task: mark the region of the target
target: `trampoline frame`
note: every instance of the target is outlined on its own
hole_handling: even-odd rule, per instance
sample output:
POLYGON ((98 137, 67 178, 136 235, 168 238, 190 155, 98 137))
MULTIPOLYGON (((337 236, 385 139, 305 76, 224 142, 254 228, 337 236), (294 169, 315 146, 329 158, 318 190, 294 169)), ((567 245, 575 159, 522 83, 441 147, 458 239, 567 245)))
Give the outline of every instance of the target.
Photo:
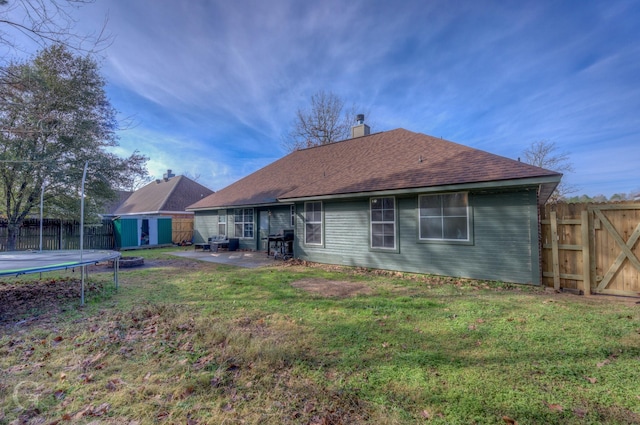
POLYGON ((0 276, 9 275, 19 275, 31 273, 37 273, 81 267, 81 305, 84 305, 85 297, 85 284, 86 266, 99 262, 114 259, 114 280, 116 291, 118 288, 118 274, 120 253, 115 251, 97 251, 105 255, 96 258, 90 255, 96 252, 96 251, 85 251, 83 246, 84 240, 84 209, 85 185, 87 172, 90 161, 86 160, 84 165, 81 184, 80 199, 80 249, 76 251, 74 250, 42 251, 42 235, 43 203, 45 183, 42 184, 40 202, 40 251, 29 251, 0 253, 0 276), (60 263, 56 262, 48 264, 46 260, 44 265, 28 268, 18 268, 4 269, 2 265, 2 261, 6 261, 7 256, 12 261, 27 261, 35 259, 34 254, 39 255, 51 255, 60 257, 67 253, 73 260, 75 252, 77 252, 79 259, 60 263), (90 258, 84 256, 88 253, 90 258))
POLYGON ((113 260, 114 266, 114 280, 115 288, 118 289, 119 283, 118 275, 119 269, 119 260, 122 254, 116 251, 96 250, 61 250, 57 251, 20 251, 4 252, 0 253, 0 276, 7 276, 12 275, 17 276, 28 274, 73 269, 80 267, 82 274, 81 304, 84 305, 84 283, 87 265, 94 265, 104 261, 113 260), (37 261, 39 265, 28 267, 14 267, 14 265, 26 262, 23 264, 33 263, 37 261), (5 268, 5 264, 10 264, 9 268, 5 268))

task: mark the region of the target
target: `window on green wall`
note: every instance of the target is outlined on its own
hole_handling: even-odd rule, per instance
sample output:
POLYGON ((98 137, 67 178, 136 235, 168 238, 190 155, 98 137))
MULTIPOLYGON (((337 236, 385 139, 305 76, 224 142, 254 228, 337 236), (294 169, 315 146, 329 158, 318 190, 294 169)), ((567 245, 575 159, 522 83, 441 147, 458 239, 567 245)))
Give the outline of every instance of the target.
POLYGON ((391 197, 370 198, 370 220, 371 248, 388 249, 396 249, 396 217, 395 198, 391 197))
POLYGON ((419 195, 419 240, 425 240, 458 241, 470 241, 468 197, 466 193, 451 193, 449 194, 427 195, 419 195))
POLYGON ((226 231, 227 227, 226 224, 226 215, 222 214, 218 216, 218 235, 226 235, 226 231))
POLYGON ((323 240, 322 235, 323 226, 322 223, 322 202, 305 202, 304 208, 305 208, 304 214, 305 226, 305 243, 311 245, 321 245, 323 240))
POLYGON ((253 238, 254 232, 254 212, 252 208, 246 208, 242 209, 235 209, 234 214, 234 220, 235 236, 241 238, 253 238))

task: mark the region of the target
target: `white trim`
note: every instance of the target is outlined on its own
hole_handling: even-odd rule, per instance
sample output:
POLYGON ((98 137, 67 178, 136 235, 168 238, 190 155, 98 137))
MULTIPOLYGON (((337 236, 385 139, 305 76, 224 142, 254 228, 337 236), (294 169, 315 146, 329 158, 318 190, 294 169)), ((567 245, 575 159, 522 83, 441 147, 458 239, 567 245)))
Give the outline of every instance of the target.
POLYGON ((186 208, 186 210, 191 212, 200 211, 213 211, 225 209, 251 208, 261 208, 271 206, 293 205, 296 202, 292 200, 284 201, 276 201, 274 202, 258 203, 254 204, 240 205, 216 206, 210 207, 186 208))
MULTIPOLYGON (((397 249, 397 205, 396 198, 393 196, 387 196, 385 197, 373 197, 369 198, 369 224, 370 244, 370 248, 374 250, 379 250, 396 251, 397 249), (377 246, 373 246, 373 224, 389 224, 391 223, 393 224, 393 240, 394 242, 393 247, 377 246), (373 211, 372 206, 372 201, 375 199, 388 199, 388 198, 392 199, 393 203, 393 221, 374 221, 372 215, 373 211)), ((384 209, 380 210, 384 212, 384 209)))
POLYGON ((124 216, 147 215, 191 215, 195 214, 191 211, 149 211, 147 212, 141 212, 119 213, 108 214, 110 215, 117 216, 124 216))
POLYGON ((548 176, 544 177, 484 182, 456 184, 437 186, 410 188, 404 188, 385 190, 366 192, 358 192, 339 194, 333 194, 293 198, 282 198, 282 203, 300 202, 307 201, 316 201, 328 199, 338 199, 360 197, 379 197, 408 194, 422 194, 442 192, 451 192, 472 191, 476 189, 489 189, 512 188, 533 186, 537 186, 548 183, 558 183, 562 176, 548 176))
POLYGON ((324 242, 324 206, 322 201, 309 201, 304 203, 303 219, 304 223, 304 244, 311 246, 322 246, 324 242), (320 243, 307 242, 307 224, 320 224, 320 243), (320 203, 320 221, 307 221, 307 210, 306 208, 307 204, 315 204, 320 203))
MULTIPOLYGON (((465 190, 460 192, 434 193, 425 193, 418 196, 418 203, 417 207, 418 217, 418 241, 455 242, 467 242, 471 241, 469 194, 465 190), (435 238, 425 238, 421 237, 422 231, 422 219, 423 217, 421 212, 420 199, 426 196, 438 196, 455 195, 458 194, 464 194, 466 198, 466 232, 467 234, 465 239, 435 238)), ((443 222, 445 217, 455 217, 462 218, 462 216, 445 216, 441 206, 441 214, 433 217, 440 217, 443 222)), ((441 229, 444 233, 444 224, 441 229)))
POLYGON ((218 214, 217 230, 217 234, 220 235, 225 235, 225 237, 228 233, 228 228, 227 219, 228 215, 226 214, 218 214), (220 233, 220 226, 224 224, 224 233, 220 233), (220 221, 221 218, 224 218, 224 221, 220 221))
POLYGON ((234 224, 234 237, 241 239, 254 239, 256 234, 255 215, 255 208, 233 208, 234 224), (253 226, 251 231, 252 235, 250 236, 245 236, 244 231, 244 227, 246 224, 250 224, 253 226), (243 221, 237 222, 235 218, 236 216, 236 210, 242 210, 242 215, 243 221), (252 221, 244 221, 246 219, 245 215, 244 210, 251 210, 252 221), (242 222, 242 234, 239 236, 236 231, 236 225, 242 222))
POLYGON ((294 227, 295 229, 296 221, 296 217, 295 204, 291 204, 290 207, 290 226, 294 227))

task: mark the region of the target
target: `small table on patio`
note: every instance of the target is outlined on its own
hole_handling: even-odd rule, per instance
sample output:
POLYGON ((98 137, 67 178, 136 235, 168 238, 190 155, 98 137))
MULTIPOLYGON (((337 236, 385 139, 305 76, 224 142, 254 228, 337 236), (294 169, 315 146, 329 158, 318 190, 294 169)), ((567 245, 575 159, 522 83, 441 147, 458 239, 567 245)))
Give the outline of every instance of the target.
POLYGON ((194 246, 194 251, 200 249, 203 251, 209 251, 211 250, 211 246, 210 243, 195 243, 194 246))

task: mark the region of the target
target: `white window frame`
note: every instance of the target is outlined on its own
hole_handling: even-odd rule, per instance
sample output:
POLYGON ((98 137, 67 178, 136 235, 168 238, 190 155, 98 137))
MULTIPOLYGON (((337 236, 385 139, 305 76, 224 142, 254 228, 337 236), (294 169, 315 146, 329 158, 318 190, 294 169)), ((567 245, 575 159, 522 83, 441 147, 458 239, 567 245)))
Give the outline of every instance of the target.
POLYGON ((254 237, 255 225, 254 220, 255 216, 255 212, 253 208, 239 208, 234 210, 234 228, 235 236, 242 239, 253 239, 254 237), (238 235, 238 225, 243 230, 238 235), (252 219, 247 220, 250 213, 252 219), (242 220, 237 220, 239 216, 242 220))
POLYGON ((370 198, 369 202, 370 210, 370 248, 375 250, 396 251, 397 249, 397 209, 395 197, 388 196, 386 197, 378 197, 370 198), (392 231, 393 241, 393 246, 391 247, 384 246, 384 238, 387 233, 383 231, 383 244, 379 246, 374 245, 374 227, 380 227, 378 226, 386 227, 390 225, 392 226, 392 231), (383 204, 381 208, 377 208, 374 210, 374 203, 381 202, 384 204, 385 199, 392 201, 392 210, 385 209, 383 204), (387 217, 390 210, 392 213, 392 217, 387 217), (374 211, 380 211, 380 214, 374 214, 374 211))
POLYGON ((463 243, 472 241, 471 236, 472 231, 471 226, 471 218, 468 193, 466 192, 453 192, 451 193, 427 194, 419 195, 418 200, 418 237, 420 241, 453 242, 463 243), (466 238, 445 238, 444 235, 445 228, 444 221, 448 218, 465 218, 466 232, 466 238), (444 210, 444 198, 448 196, 458 196, 460 195, 464 195, 466 205, 464 209, 465 213, 464 215, 460 214, 446 214, 444 210), (433 219, 436 218, 440 218, 441 220, 442 237, 438 238, 430 237, 422 237, 423 233, 423 219, 427 218, 433 219), (437 215, 424 215, 421 206, 421 199, 426 197, 440 197, 440 213, 437 215))
POLYGON ((218 235, 226 235, 227 233, 227 218, 226 214, 219 214, 218 217, 218 235))
MULTIPOLYGON (((304 240, 306 245, 321 246, 323 245, 323 239, 324 235, 323 228, 323 213, 324 215, 323 205, 322 201, 310 201, 304 203, 304 232, 305 236, 304 240), (309 237, 310 235, 307 230, 309 225, 315 226, 319 226, 320 238, 319 242, 309 242, 309 237), (320 206, 319 211, 314 208, 312 211, 308 211, 307 208, 311 204, 320 206), (308 214, 311 212, 311 215, 308 214), (316 219, 319 217, 319 220, 316 219)), ((314 231, 314 236, 316 233, 314 231)))
POLYGON ((290 224, 292 228, 295 228, 296 221, 295 218, 295 205, 290 205, 290 224))

